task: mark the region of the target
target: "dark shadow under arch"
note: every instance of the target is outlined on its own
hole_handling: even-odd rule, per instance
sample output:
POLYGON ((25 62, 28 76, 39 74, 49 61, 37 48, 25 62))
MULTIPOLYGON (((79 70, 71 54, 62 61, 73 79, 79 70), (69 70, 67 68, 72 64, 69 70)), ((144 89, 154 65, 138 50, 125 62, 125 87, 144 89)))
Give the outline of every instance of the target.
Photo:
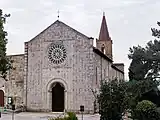
POLYGON ((65 90, 63 85, 57 82, 53 84, 52 91, 52 112, 63 112, 64 110, 64 90, 65 90))

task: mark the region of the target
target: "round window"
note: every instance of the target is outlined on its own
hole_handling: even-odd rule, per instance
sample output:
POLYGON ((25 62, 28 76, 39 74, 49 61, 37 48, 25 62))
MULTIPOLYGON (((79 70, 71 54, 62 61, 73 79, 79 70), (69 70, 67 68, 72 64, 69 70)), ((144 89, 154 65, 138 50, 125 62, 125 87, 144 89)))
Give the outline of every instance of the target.
POLYGON ((64 46, 65 45, 59 44, 51 44, 48 50, 48 57, 51 62, 55 64, 59 64, 63 62, 64 62, 65 58, 66 60, 67 55, 66 54, 66 50, 64 46))

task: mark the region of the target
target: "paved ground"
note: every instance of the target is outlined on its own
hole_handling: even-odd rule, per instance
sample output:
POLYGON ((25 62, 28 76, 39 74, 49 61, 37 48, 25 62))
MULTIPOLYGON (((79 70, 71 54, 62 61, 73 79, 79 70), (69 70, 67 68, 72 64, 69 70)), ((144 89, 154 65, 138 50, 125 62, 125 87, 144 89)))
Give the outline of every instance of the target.
MULTIPOLYGON (((52 113, 34 113, 25 112, 16 114, 15 113, 14 120, 48 120, 48 118, 53 117, 56 115, 52 113)), ((83 120, 99 120, 99 115, 84 115, 84 116, 83 120)), ((8 114, 2 114, 1 118, 0 119, 1 120, 12 120, 12 114, 10 113, 8 114)), ((82 120, 82 116, 81 115, 77 115, 78 119, 78 120, 82 120)))

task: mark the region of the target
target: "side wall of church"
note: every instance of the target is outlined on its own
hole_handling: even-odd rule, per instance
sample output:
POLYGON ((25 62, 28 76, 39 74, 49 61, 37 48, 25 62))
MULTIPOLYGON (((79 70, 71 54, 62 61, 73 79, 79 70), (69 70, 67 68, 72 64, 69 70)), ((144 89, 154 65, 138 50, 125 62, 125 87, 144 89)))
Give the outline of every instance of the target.
POLYGON ((7 98, 10 97, 14 97, 16 98, 15 101, 17 107, 18 105, 22 104, 23 100, 23 91, 24 75, 24 54, 20 54, 22 55, 12 55, 8 56, 12 61, 13 59, 13 65, 12 63, 13 69, 9 70, 8 73, 7 77, 8 81, 6 82, 5 83, 5 98, 6 98, 5 102, 7 105, 7 98))
POLYGON ((97 89, 98 88, 100 87, 100 81, 103 80, 112 80, 116 78, 119 80, 124 80, 124 75, 123 71, 120 70, 122 69, 116 70, 119 68, 114 69, 116 68, 112 67, 112 65, 113 63, 102 57, 96 53, 94 53, 95 58, 93 59, 95 60, 94 69, 95 73, 94 78, 94 87, 95 85, 97 89))
MULTIPOLYGON (((96 53, 94 51, 94 71, 93 86, 93 91, 97 93, 99 93, 101 79, 102 81, 104 80, 109 81, 107 80, 112 80, 116 78, 119 80, 124 80, 124 73, 119 71, 120 70, 116 70, 119 68, 116 69, 112 67, 112 64, 114 64, 110 61, 102 57, 96 53)), ((94 108, 94 110, 97 112, 99 108, 97 103, 96 105, 95 103, 94 108)), ((95 97, 94 100, 96 100, 95 97)))
POLYGON ((112 68, 112 79, 116 79, 115 78, 118 80, 124 80, 124 73, 119 71, 116 69, 112 68))
POLYGON ((93 66, 94 68, 93 61, 93 54, 92 49, 93 41, 84 36, 67 26, 60 22, 56 22, 55 24, 51 26, 46 30, 42 33, 37 36, 32 40, 28 44, 28 63, 27 86, 27 106, 28 110, 45 111, 52 111, 51 87, 52 83, 57 82, 61 82, 65 87, 65 109, 69 111, 73 111, 78 112, 80 105, 84 105, 86 112, 93 110, 93 94, 91 91, 93 76, 93 66), (67 53, 67 58, 62 64, 58 65, 51 63, 48 59, 47 52, 49 45, 54 42, 61 42, 65 46, 67 53))
POLYGON ((95 64, 94 65, 95 69, 94 67, 95 71, 95 77, 94 75, 95 79, 94 78, 95 82, 94 82, 96 86, 96 89, 98 87, 99 89, 100 85, 100 81, 103 80, 108 80, 112 78, 112 66, 111 68, 112 62, 109 61, 102 57, 96 53, 94 53, 95 58, 94 56, 95 64))

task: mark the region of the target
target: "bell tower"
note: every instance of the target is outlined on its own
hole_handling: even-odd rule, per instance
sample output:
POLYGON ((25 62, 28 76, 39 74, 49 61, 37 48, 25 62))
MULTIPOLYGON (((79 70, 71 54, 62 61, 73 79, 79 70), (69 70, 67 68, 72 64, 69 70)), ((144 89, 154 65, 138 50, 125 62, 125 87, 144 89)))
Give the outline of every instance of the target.
POLYGON ((105 13, 103 13, 103 16, 101 26, 99 35, 99 39, 96 40, 96 47, 107 56, 112 59, 112 41, 109 35, 108 29, 105 16, 105 13))

